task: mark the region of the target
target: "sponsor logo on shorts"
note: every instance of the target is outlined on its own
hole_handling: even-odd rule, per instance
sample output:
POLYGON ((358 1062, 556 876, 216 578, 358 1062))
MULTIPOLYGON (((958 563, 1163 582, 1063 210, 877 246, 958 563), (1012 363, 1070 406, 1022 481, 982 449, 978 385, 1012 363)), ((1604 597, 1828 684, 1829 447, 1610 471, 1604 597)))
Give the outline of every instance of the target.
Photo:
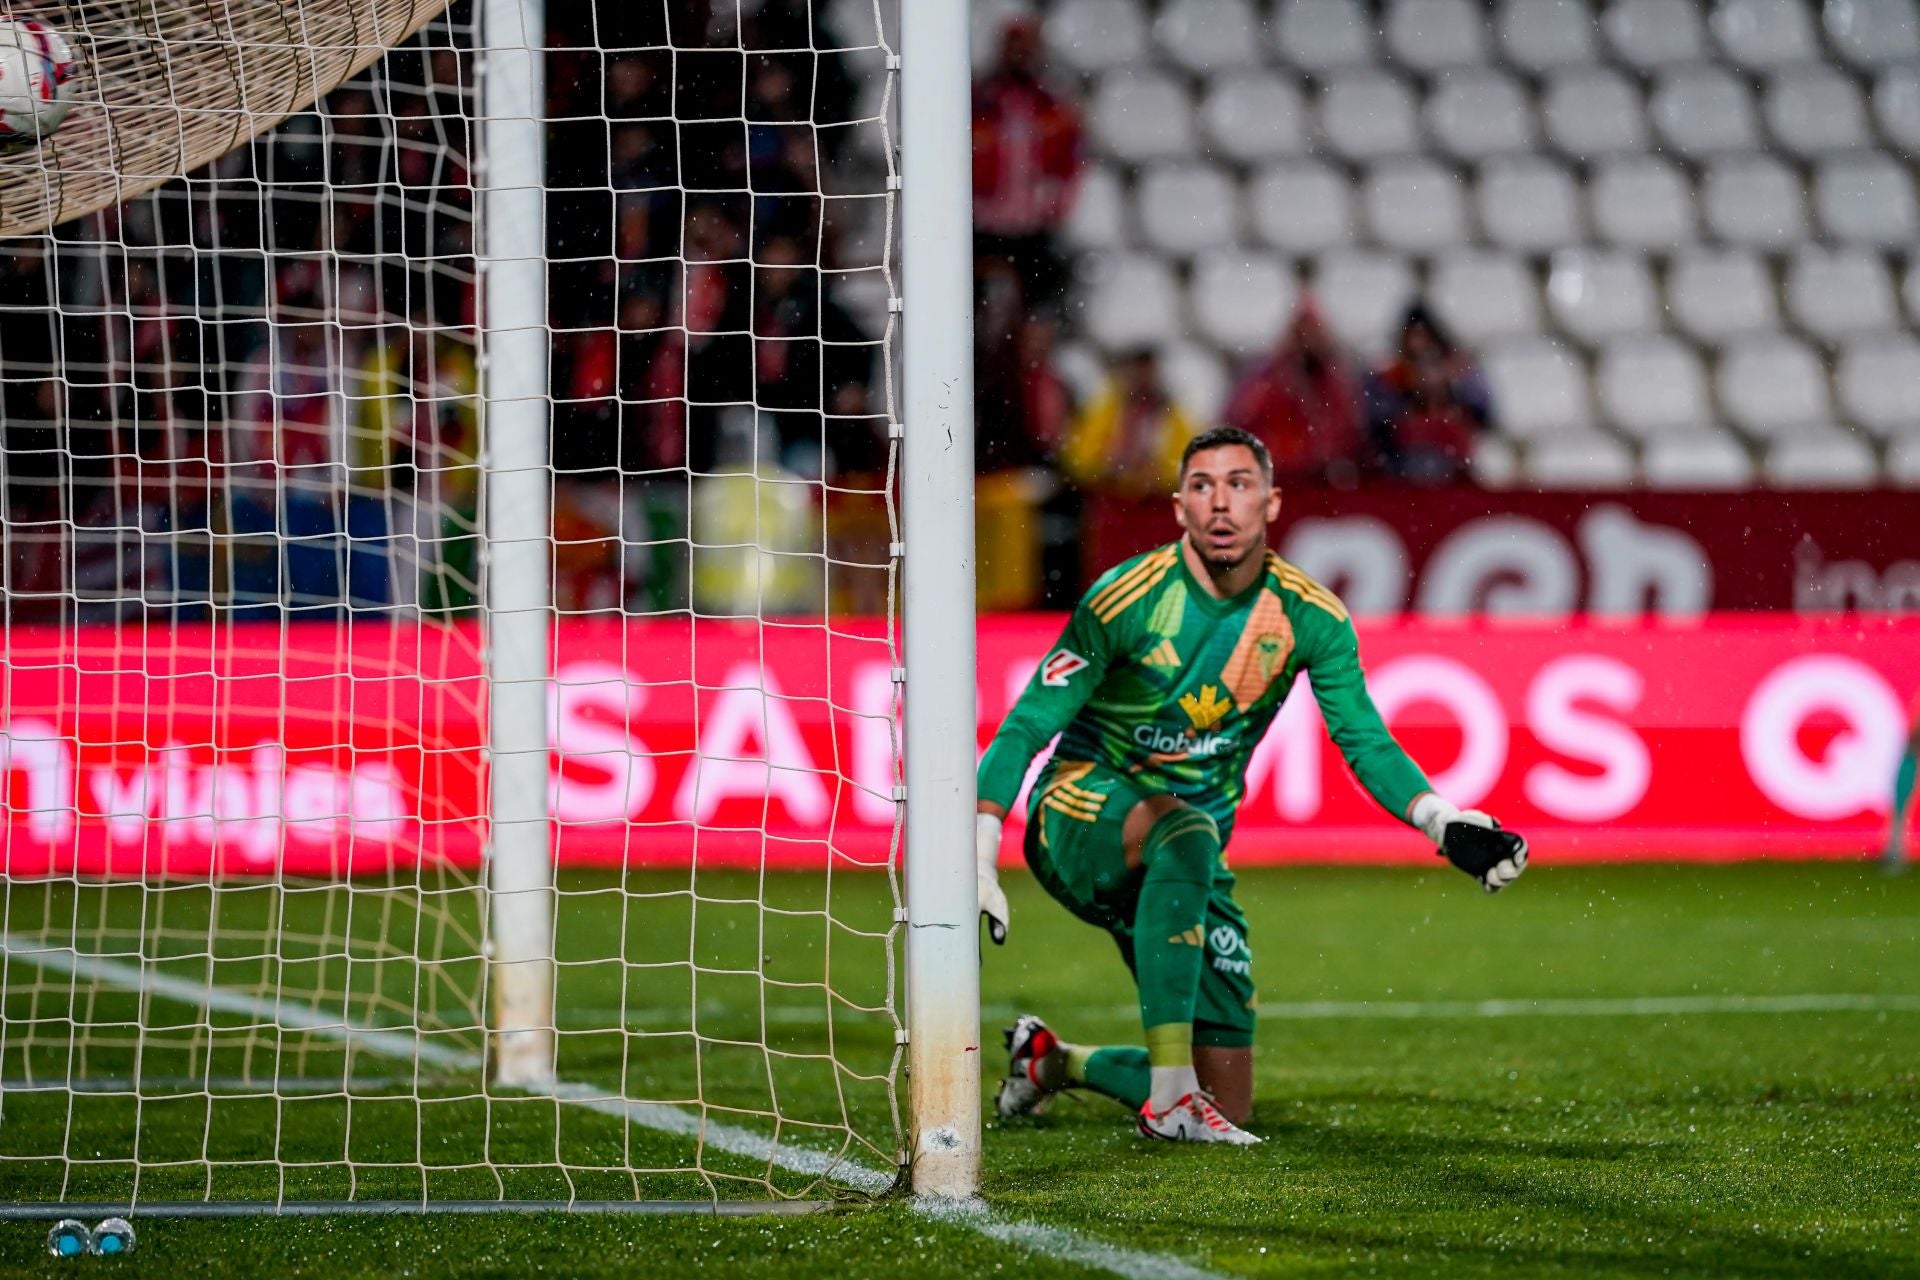
POLYGON ((1087 660, 1067 649, 1062 648, 1055 651, 1044 660, 1041 667, 1042 684, 1051 687, 1065 687, 1071 676, 1091 665, 1087 660))
POLYGON ((1158 753, 1204 758, 1228 749, 1234 744, 1231 735, 1215 733, 1195 734, 1171 731, 1156 725, 1138 725, 1133 732, 1133 739, 1136 744, 1158 753))
POLYGON ((1214 927, 1208 935, 1209 948, 1212 952, 1211 964, 1216 971, 1246 975, 1250 974, 1252 954, 1240 932, 1230 925, 1221 924, 1214 927))

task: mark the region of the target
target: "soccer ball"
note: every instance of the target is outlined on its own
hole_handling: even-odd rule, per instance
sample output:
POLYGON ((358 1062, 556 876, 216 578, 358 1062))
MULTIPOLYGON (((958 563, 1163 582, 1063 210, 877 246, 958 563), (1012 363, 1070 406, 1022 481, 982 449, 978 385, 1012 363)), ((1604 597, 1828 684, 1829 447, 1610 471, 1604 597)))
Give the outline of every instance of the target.
POLYGON ((0 16, 0 146, 19 145, 27 141, 46 138, 57 130, 72 103, 79 67, 70 43, 56 30, 37 20, 0 16))

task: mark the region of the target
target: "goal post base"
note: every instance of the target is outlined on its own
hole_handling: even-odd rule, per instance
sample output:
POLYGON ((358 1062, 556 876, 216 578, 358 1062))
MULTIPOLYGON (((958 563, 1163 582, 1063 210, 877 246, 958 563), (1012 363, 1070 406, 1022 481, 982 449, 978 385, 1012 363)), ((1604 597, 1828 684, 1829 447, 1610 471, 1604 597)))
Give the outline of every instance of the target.
POLYGON ((76 1218, 85 1221, 117 1216, 135 1220, 161 1218, 214 1218, 519 1214, 549 1213, 719 1216, 801 1216, 833 1209, 837 1202, 824 1200, 650 1200, 534 1201, 468 1200, 369 1200, 271 1203, 260 1201, 177 1201, 129 1203, 0 1203, 0 1221, 76 1218))

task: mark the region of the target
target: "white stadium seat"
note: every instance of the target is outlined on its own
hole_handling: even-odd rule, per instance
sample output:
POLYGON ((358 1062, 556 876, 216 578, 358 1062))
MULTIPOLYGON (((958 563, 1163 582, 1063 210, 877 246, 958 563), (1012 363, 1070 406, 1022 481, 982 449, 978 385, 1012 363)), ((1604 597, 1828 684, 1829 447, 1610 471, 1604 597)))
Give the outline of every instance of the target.
POLYGON ((1719 238, 1731 244, 1755 248, 1784 249, 1806 238, 1808 231, 1802 187, 1799 177, 1782 162, 1766 156, 1748 156, 1718 161, 1710 166, 1704 179, 1701 199, 1707 225, 1719 238))
POLYGON ((1603 69, 1580 69, 1557 74, 1548 82, 1541 105, 1548 139, 1561 151, 1581 159, 1596 159, 1621 153, 1642 151, 1647 143, 1647 127, 1638 89, 1630 80, 1614 71, 1603 69))
POLYGON ((1655 332, 1660 328, 1659 309, 1652 277, 1643 258, 1616 250, 1575 250, 1557 252, 1551 260, 1546 289, 1549 308, 1559 326, 1586 346, 1597 346, 1612 338, 1655 332))
POLYGON ((1388 248, 1418 253, 1432 253, 1467 239, 1466 196, 1452 170, 1426 159, 1383 163, 1371 168, 1364 186, 1364 206, 1375 237, 1388 248))
POLYGON ((1729 60, 1751 70, 1766 70, 1810 60, 1820 55, 1807 0, 1719 0, 1709 22, 1717 42, 1729 60))
POLYGON ((1876 80, 1873 92, 1874 114, 1879 127, 1889 142, 1910 156, 1920 156, 1920 68, 1902 65, 1888 68, 1876 80))
POLYGON ((1751 486, 1755 476, 1751 454, 1734 436, 1720 429, 1703 427, 1662 435, 1647 441, 1642 450, 1641 468, 1644 481, 1652 488, 1668 490, 1737 490, 1751 486))
POLYGON ((1643 70, 1700 60, 1706 52, 1697 0, 1615 0, 1603 11, 1602 26, 1615 53, 1626 63, 1643 70))
POLYGON ((1888 483, 1905 488, 1920 488, 1920 435, 1893 441, 1887 448, 1884 475, 1888 483))
POLYGON ((1449 76, 1426 100, 1426 120, 1430 134, 1441 147, 1464 160, 1480 160, 1489 156, 1531 150, 1536 142, 1535 117, 1524 90, 1515 80, 1487 68, 1468 76, 1449 76))
POLYGON ((1920 236, 1920 210, 1916 209, 1915 189, 1909 168, 1886 156, 1877 154, 1828 160, 1819 166, 1814 181, 1814 196, 1821 222, 1829 234, 1840 240, 1889 248, 1908 247, 1920 236))
POLYGON ((1318 261, 1311 286, 1330 327, 1346 343, 1368 359, 1378 358, 1393 346, 1398 328, 1415 291, 1413 273, 1405 260, 1398 257, 1342 252, 1325 255, 1318 261))
POLYGON ((1248 164, 1305 153, 1309 144, 1308 113, 1299 87, 1288 79, 1262 71, 1241 71, 1213 78, 1200 110, 1200 119, 1213 146, 1233 160, 1248 164))
POLYGON ((1487 38, 1482 7, 1471 0, 1387 0, 1384 28, 1387 51, 1398 63, 1426 73, 1487 62, 1487 38))
POLYGON ((1595 61, 1597 26, 1593 12, 1586 0, 1507 0, 1500 6, 1496 20, 1502 51, 1509 61, 1536 75, 1556 68, 1585 66, 1595 61))
POLYGON ((1180 290, 1171 270, 1161 258, 1145 255, 1115 254, 1086 259, 1081 266, 1086 279, 1079 293, 1082 328, 1098 345, 1109 351, 1123 351, 1161 345, 1173 339, 1179 323, 1180 290))
POLYGON ((1828 343, 1866 332, 1887 328, 1899 323, 1894 288, 1884 260, 1872 250, 1857 248, 1828 249, 1809 245, 1798 250, 1790 260, 1784 280, 1788 313, 1803 330, 1828 343))
POLYGON ((1614 424, 1633 436, 1644 437, 1690 428, 1711 420, 1705 374, 1692 348, 1672 339, 1660 337, 1620 338, 1609 345, 1599 360, 1595 386, 1604 411, 1614 424))
POLYGON ((1632 487, 1637 471, 1632 452, 1617 438, 1593 430, 1569 435, 1544 438, 1533 443, 1527 451, 1525 462, 1526 475, 1533 485, 1542 489, 1611 489, 1632 487))
POLYGON ((1242 357, 1271 347, 1294 309, 1297 287, 1292 267, 1276 255, 1218 250, 1200 257, 1195 262, 1189 290, 1190 308, 1201 335, 1242 357))
POLYGON ((1095 164, 1083 170, 1072 207, 1061 229, 1062 240, 1068 248, 1078 251, 1104 251, 1124 247, 1129 240, 1128 199, 1125 182, 1111 165, 1095 164))
POLYGON ((1588 192, 1595 229, 1601 237, 1619 246, 1651 250, 1669 250, 1692 242, 1696 234, 1696 218, 1692 196, 1683 173, 1668 160, 1651 156, 1622 158, 1601 164, 1590 180, 1588 192))
POLYGON ((1831 419, 1832 412, 1825 367, 1818 355, 1807 345, 1780 334, 1753 336, 1730 343, 1720 357, 1715 384, 1723 410, 1734 425, 1753 435, 1771 438, 1802 431, 1831 419))
POLYGON ((1540 338, 1528 338, 1494 345, 1488 349, 1481 363, 1492 391, 1497 422, 1510 435, 1532 439, 1579 431, 1591 422, 1587 376, 1578 358, 1565 346, 1540 338))
POLYGON ((1537 333, 1540 326, 1540 305, 1537 286, 1525 261, 1513 255, 1458 249, 1437 259, 1431 269, 1427 296, 1440 318, 1464 344, 1477 348, 1495 340, 1537 333))
POLYGON ((1100 151, 1130 163, 1190 157, 1195 149, 1190 107, 1186 89, 1174 79, 1159 72, 1126 70, 1106 73, 1100 80, 1088 109, 1090 132, 1100 151))
POLYGON ((1857 489, 1870 486, 1878 480, 1879 468, 1872 451, 1865 442, 1843 430, 1829 428, 1774 441, 1767 450, 1764 468, 1768 484, 1781 488, 1830 489, 1857 489))
POLYGON ((1262 242, 1292 253, 1314 253, 1348 245, 1353 239, 1353 196, 1347 179, 1335 169, 1320 163, 1297 163, 1266 168, 1254 180, 1250 192, 1254 228, 1262 242))
POLYGON ((1374 53, 1374 32, 1372 22, 1360 0, 1281 0, 1274 26, 1276 48, 1283 60, 1313 74, 1370 63, 1374 53))
POLYGON ((1742 250, 1694 249, 1676 255, 1669 269, 1666 285, 1668 307, 1678 327, 1699 341, 1715 345, 1742 335, 1774 328, 1779 320, 1773 285, 1764 262, 1756 255, 1742 250))
POLYGON ((1871 68, 1911 62, 1920 56, 1920 19, 1913 0, 1826 0, 1823 11, 1828 38, 1843 57, 1860 67, 1871 68))
POLYGON ((1471 466, 1474 481, 1481 489, 1505 489, 1513 487, 1520 479, 1519 463, 1516 451, 1510 441, 1500 435, 1484 434, 1474 439, 1471 466))
POLYGON ((1319 97, 1320 132, 1333 151, 1345 159, 1361 161, 1414 154, 1421 149, 1421 138, 1414 97, 1404 80, 1378 70, 1340 74, 1326 81, 1319 97))
POLYGON ((1175 64, 1200 75, 1255 65, 1260 60, 1260 25, 1248 0, 1170 0, 1153 26, 1157 44, 1175 64))
POLYGON ((1497 246, 1523 252, 1545 252, 1582 239, 1578 192, 1572 175, 1564 168, 1537 156, 1501 158, 1482 166, 1476 192, 1477 210, 1488 240, 1497 246))
POLYGON ((1205 346, 1195 342, 1177 342, 1159 350, 1159 361, 1165 386, 1173 399, 1202 421, 1211 421, 1217 417, 1231 389, 1231 375, 1221 358, 1205 346))
POLYGON ((1841 351, 1834 376, 1845 415, 1878 436, 1920 439, 1920 341, 1907 333, 1889 333, 1849 342, 1841 351))
POLYGON ((1671 71, 1661 77, 1649 100, 1649 113, 1659 136, 1682 155, 1695 158, 1752 150, 1759 142, 1752 98, 1743 80, 1721 67, 1687 67, 1671 71))
POLYGON ((1082 74, 1097 74, 1143 62, 1148 54, 1147 23, 1143 6, 1134 0, 1062 0, 1048 15, 1042 32, 1049 51, 1069 68, 1082 74))
POLYGON ((1856 149, 1868 145, 1870 138, 1865 103, 1854 79, 1825 66, 1802 68, 1775 76, 1765 90, 1764 112, 1769 131, 1780 144, 1799 156, 1816 158, 1823 153, 1856 149))
POLYGON ((1221 169, 1202 163, 1176 162, 1152 166, 1142 173, 1136 191, 1136 211, 1143 239, 1150 246, 1172 256, 1187 257, 1203 250, 1234 245, 1240 240, 1241 202, 1237 185, 1221 169))

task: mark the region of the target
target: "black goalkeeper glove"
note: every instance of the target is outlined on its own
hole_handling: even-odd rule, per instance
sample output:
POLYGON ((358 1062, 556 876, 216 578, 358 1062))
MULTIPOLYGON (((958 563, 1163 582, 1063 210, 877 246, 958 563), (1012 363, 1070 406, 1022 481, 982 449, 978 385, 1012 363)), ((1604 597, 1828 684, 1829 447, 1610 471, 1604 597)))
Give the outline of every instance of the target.
POLYGON ((1434 842, 1440 853, 1459 869, 1476 879, 1488 893, 1497 893, 1523 874, 1527 864, 1528 850, 1525 839, 1516 833, 1502 830, 1495 818, 1476 810, 1463 811, 1430 791, 1417 801, 1408 817, 1434 842))
POLYGON ((1487 893, 1496 893, 1517 879, 1526 869, 1529 846, 1518 833, 1502 830, 1495 821, 1491 827, 1484 827, 1467 820, 1455 820, 1446 825, 1439 851, 1455 866, 1479 881, 1487 893))

